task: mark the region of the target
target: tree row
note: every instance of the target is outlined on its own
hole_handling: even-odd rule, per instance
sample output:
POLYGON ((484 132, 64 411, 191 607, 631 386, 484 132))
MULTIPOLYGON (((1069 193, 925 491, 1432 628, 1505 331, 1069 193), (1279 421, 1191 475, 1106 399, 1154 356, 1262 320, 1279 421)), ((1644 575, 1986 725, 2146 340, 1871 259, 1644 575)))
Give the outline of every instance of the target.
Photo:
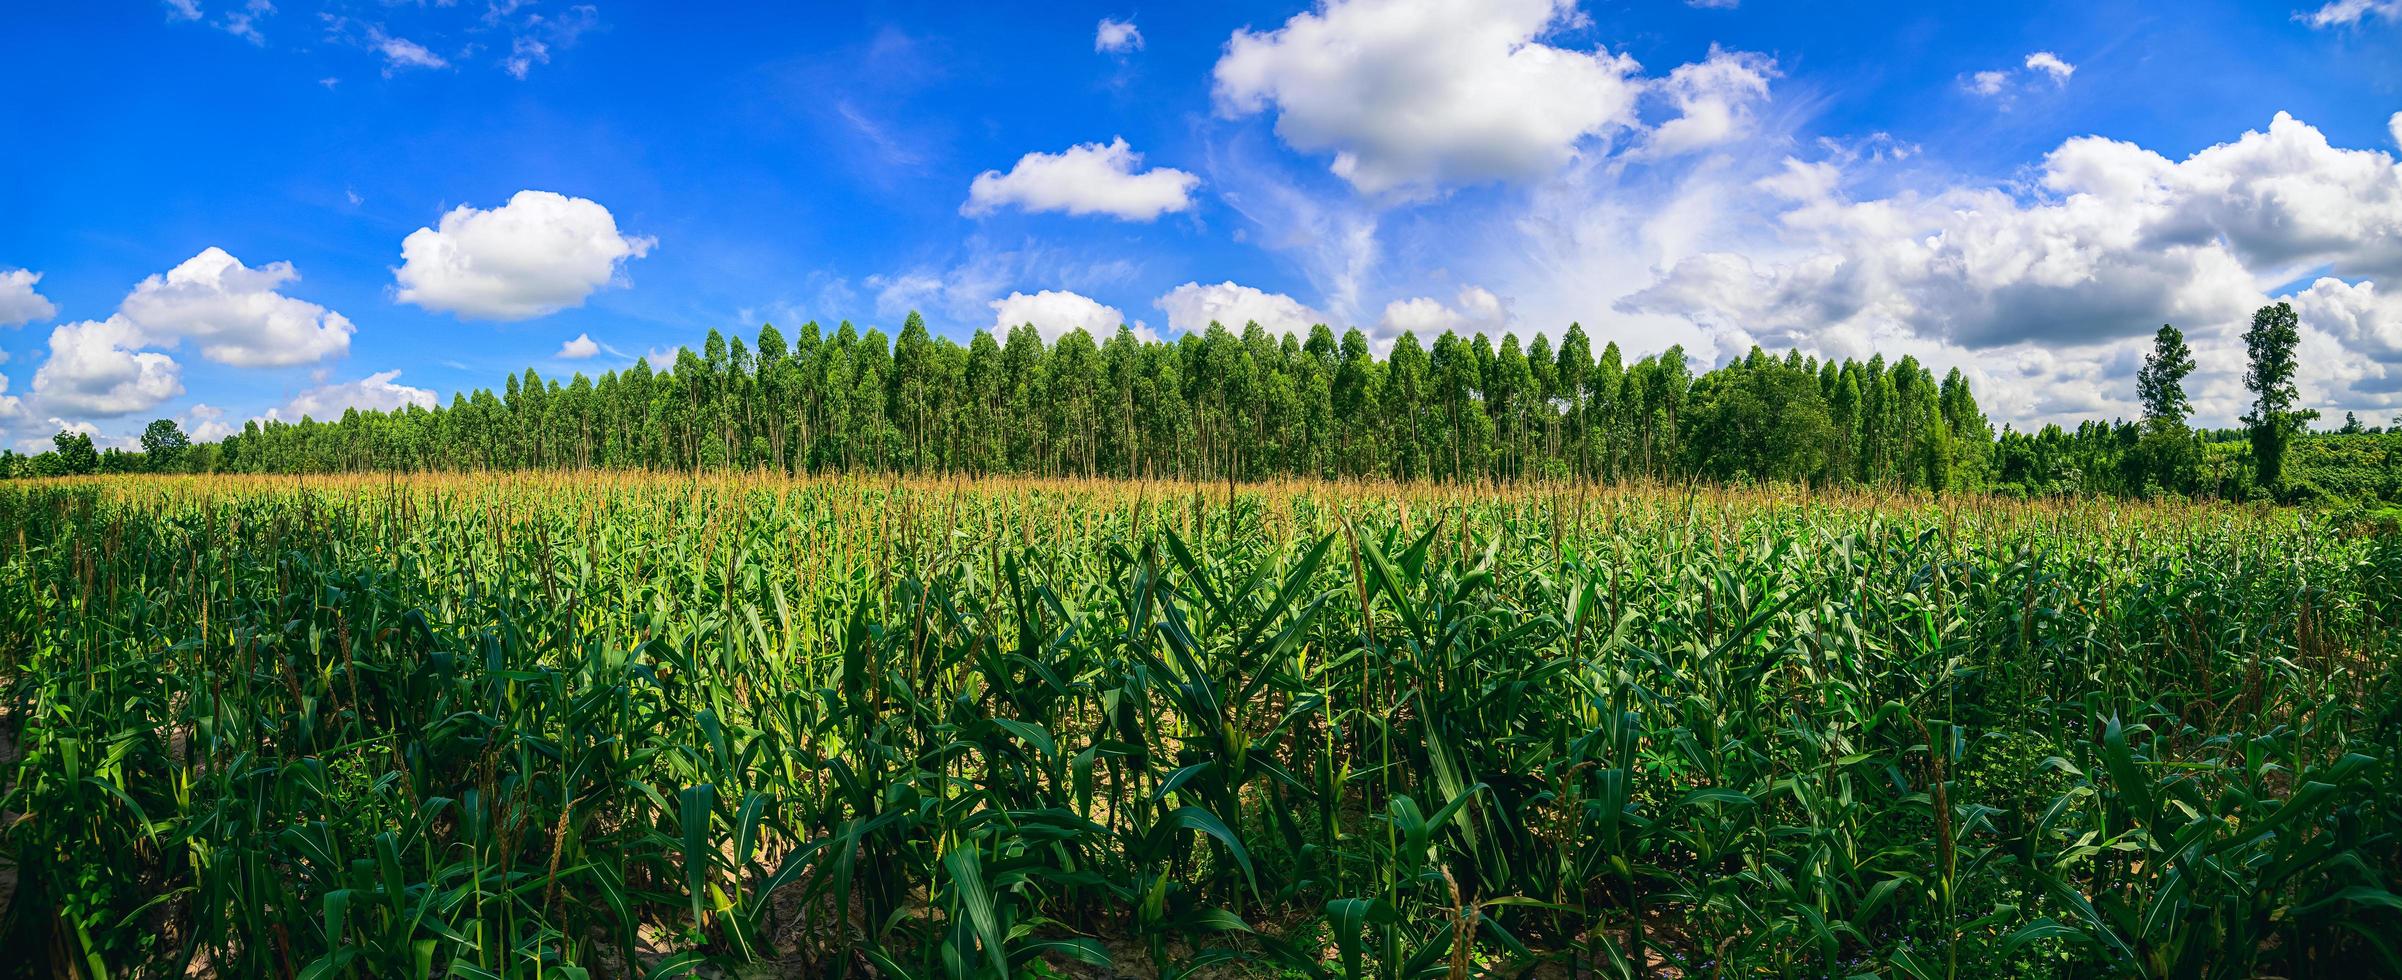
MULTIPOLYGON (((217 445, 183 448, 171 422, 145 435, 146 467, 260 473, 581 467, 1248 479, 1288 476, 1452 481, 1698 479, 1921 488, 2238 494, 2253 480, 2274 486, 2282 441, 2256 437, 2242 473, 2211 472, 2182 387, 2193 362, 2180 334, 2164 326, 2139 382, 2145 420, 1996 434, 1957 368, 1939 379, 1913 358, 1834 361, 1758 350, 1695 376, 1678 346, 1628 364, 1615 342, 1596 353, 1577 324, 1560 338, 1442 334, 1429 345, 1406 332, 1379 358, 1364 333, 1315 327, 1305 337, 1214 325, 1170 341, 1146 340, 1124 327, 1101 342, 1077 329, 1048 344, 1032 326, 977 334, 965 345, 931 335, 914 312, 894 339, 844 323, 828 334, 809 322, 790 340, 770 324, 750 342, 711 331, 699 350, 680 348, 672 363, 546 380, 532 369, 433 407, 346 411, 338 420, 253 421, 217 445)), ((2292 338, 2279 334, 2253 346, 2271 396, 2252 434, 2291 438, 2313 414, 2292 408, 2292 338)), ((2264 308, 2270 334, 2292 332, 2290 307, 2264 308)), ((128 461, 92 460, 94 469, 133 468, 128 461)))

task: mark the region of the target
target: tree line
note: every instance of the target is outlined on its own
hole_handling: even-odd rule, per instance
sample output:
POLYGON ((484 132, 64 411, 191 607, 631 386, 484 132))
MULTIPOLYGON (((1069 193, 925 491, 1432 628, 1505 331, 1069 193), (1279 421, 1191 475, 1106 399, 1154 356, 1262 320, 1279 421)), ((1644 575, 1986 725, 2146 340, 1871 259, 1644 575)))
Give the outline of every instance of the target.
POLYGON ((2256 437, 2240 479, 2207 468, 2209 434, 2189 430, 2183 382, 2193 363, 2180 334, 2165 326, 2139 383, 2144 420, 1996 433, 1957 368, 1939 378, 1912 357, 1830 360, 1758 350, 1695 376, 1680 346, 1629 363, 1615 342, 1596 352, 1575 323, 1561 337, 1443 333, 1428 346, 1406 332, 1379 358, 1361 331, 1276 335, 1254 323, 1237 332, 1216 323, 1172 341, 1145 340, 1124 326, 1102 342, 1077 329, 1048 344, 1032 326, 977 332, 966 345, 932 335, 913 312, 896 339, 843 322, 829 334, 809 322, 790 340, 769 324, 750 342, 712 330, 698 351, 682 347, 672 363, 547 380, 530 368, 494 389, 457 393, 446 406, 347 411, 335 420, 257 421, 214 445, 186 445, 170 420, 153 423, 141 452, 92 453, 88 438, 61 432, 58 452, 0 461, 13 473, 170 469, 246 473, 609 467, 672 470, 759 469, 796 473, 878 472, 1252 480, 1279 476, 1454 481, 1697 479, 1956 490, 2242 493, 2252 480, 2275 487, 2282 448, 2316 413, 2294 409, 2292 311, 2283 303, 2263 310, 2253 360, 2265 388, 2256 437))

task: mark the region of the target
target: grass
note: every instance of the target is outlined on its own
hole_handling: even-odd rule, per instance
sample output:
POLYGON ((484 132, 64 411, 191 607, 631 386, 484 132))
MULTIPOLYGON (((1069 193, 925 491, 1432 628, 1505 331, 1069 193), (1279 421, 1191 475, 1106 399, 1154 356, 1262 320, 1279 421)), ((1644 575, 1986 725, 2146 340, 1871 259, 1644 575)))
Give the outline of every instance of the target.
POLYGON ((405 478, 126 478, 0 487, 0 677, 17 754, 0 801, 19 877, 4 941, 42 975, 404 976, 770 975, 1631 976, 2228 976, 2401 971, 2402 881, 2401 539, 2318 527, 2288 512, 2105 502, 2040 503, 1738 490, 824 480, 559 473, 405 478))

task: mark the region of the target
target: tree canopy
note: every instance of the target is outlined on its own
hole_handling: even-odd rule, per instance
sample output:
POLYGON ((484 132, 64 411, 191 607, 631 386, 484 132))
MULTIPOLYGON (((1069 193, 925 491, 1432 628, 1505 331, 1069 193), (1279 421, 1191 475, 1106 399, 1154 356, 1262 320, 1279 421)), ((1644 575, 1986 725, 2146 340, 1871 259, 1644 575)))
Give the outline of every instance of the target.
MULTIPOLYGON (((1215 480, 1285 477, 1454 481, 1696 479, 2011 492, 2248 493, 2250 467, 2228 468, 2184 422, 2191 353, 2174 327, 2163 327, 2137 381, 2146 420, 1996 432, 1959 369, 1938 377, 1912 357, 1832 360, 1756 349, 1697 375, 1681 347, 1632 360, 1613 342, 1596 351, 1574 323, 1556 341, 1543 334, 1396 336, 1382 358, 1364 332, 1314 327, 1305 336, 1215 325, 1162 342, 1122 328, 1101 339, 1076 329, 1049 343, 1031 326, 974 334, 965 344, 935 336, 912 314, 892 340, 876 329, 763 326, 751 341, 714 331, 661 366, 645 358, 595 377, 545 378, 531 368, 433 407, 345 411, 338 419, 255 420, 215 445, 192 445, 171 419, 151 423, 141 455, 112 450, 90 468, 275 473, 544 468, 752 469, 796 473, 1005 474, 1215 480)), ((2273 418, 2296 419, 2289 349, 2283 366, 2255 367, 2276 381, 2273 418)), ((11 458, 11 473, 54 473, 62 466, 11 458)))

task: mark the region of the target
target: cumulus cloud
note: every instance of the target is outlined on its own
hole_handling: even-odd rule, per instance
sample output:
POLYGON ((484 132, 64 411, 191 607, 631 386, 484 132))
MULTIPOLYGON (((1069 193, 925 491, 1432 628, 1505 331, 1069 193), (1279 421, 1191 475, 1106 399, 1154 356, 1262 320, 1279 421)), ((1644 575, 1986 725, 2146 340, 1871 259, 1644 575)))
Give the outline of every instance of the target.
POLYGON ((7 394, 10 381, 5 375, 0 375, 0 422, 21 418, 25 413, 23 401, 18 396, 7 394))
POLYGON ((279 421, 296 422, 305 417, 321 421, 337 420, 347 409, 390 411, 412 405, 430 409, 436 405, 436 394, 429 390, 395 383, 400 371, 392 370, 375 373, 353 381, 322 385, 299 392, 284 405, 268 412, 266 418, 279 421))
MULTIPOLYGON (((2298 297, 2311 341, 2331 350, 2321 388, 2381 384, 2402 334, 2395 304, 2366 279, 2402 277, 2402 171, 2382 152, 2333 148, 2320 131, 2281 113, 2267 127, 2176 161, 2133 144, 2093 136, 2069 140, 2045 157, 2032 190, 1960 187, 1860 201, 1847 200, 1827 166, 1795 163, 1758 185, 1786 203, 1776 219, 1785 248, 1704 251, 1676 262, 1657 281, 1617 302, 1620 312, 1677 315, 1732 339, 1857 354, 1915 344, 1989 362, 2036 364, 2043 381, 2020 381, 2033 390, 2073 377, 2115 390, 2138 359, 2142 339, 2162 322, 2175 322, 2206 345, 2204 412, 2223 421, 2239 406, 2240 347, 2231 343, 2243 320, 2275 288, 2309 269, 2335 269, 2298 297), (2052 361, 2032 360, 2029 347, 2046 347, 2052 361)), ((2045 411, 2044 396, 2027 395, 2028 407, 2045 411)))
POLYGON ((600 353, 600 345, 589 337, 588 333, 580 333, 577 337, 566 341, 554 356, 563 359, 589 359, 600 353))
MULTIPOLYGON (((989 304, 996 314, 991 328, 997 336, 1016 326, 1031 324, 1047 342, 1055 342, 1073 330, 1083 329, 1097 341, 1106 340, 1128 321, 1120 310, 1077 293, 1059 290, 1043 290, 1031 295, 1016 291, 989 304)), ((1135 322, 1136 333, 1146 339, 1157 339, 1154 333, 1135 322)))
POLYGON ((2292 299, 2299 315, 2317 329, 2333 336, 2349 348, 2367 352, 2375 359, 2402 368, 2402 282, 2396 282, 2397 288, 2381 291, 2373 281, 2348 282, 2334 277, 2321 277, 2292 299))
POLYGON ((96 449, 109 449, 112 442, 118 443, 120 448, 130 448, 123 445, 124 439, 111 440, 94 424, 87 421, 73 421, 57 417, 49 417, 43 427, 45 434, 19 442, 21 446, 34 453, 53 450, 55 446, 51 433, 65 432, 84 435, 94 443, 96 449))
POLYGON ((281 366, 313 362, 347 353, 355 326, 339 312, 277 292, 277 288, 300 277, 289 262, 274 262, 253 270, 220 248, 210 247, 164 274, 146 277, 120 305, 119 315, 134 327, 137 343, 168 347, 187 337, 197 342, 204 358, 242 367, 281 366))
POLYGON ((1126 53, 1143 48, 1144 41, 1139 29, 1130 20, 1124 21, 1104 16, 1098 23, 1094 43, 1096 52, 1107 53, 1126 53))
POLYGON ((2046 51, 2039 51, 2029 54, 2023 63, 2027 69, 2041 72, 2050 77, 2056 84, 2065 85, 2076 69, 2074 65, 2069 64, 2052 52, 2046 51))
POLYGON ((975 178, 960 213, 977 217, 1009 205, 1031 212, 1053 211, 1076 215, 1104 214, 1131 221, 1151 221, 1163 213, 1187 210, 1192 204, 1191 193, 1200 179, 1189 172, 1166 167, 1136 172, 1142 158, 1120 136, 1108 144, 1085 143, 1056 154, 1036 152, 1023 155, 1007 174, 989 169, 975 178))
POLYGON ((1332 172, 1368 193, 1543 176, 1575 157, 1586 140, 1618 133, 1636 125, 1636 100, 1643 87, 1634 59, 1602 50, 1580 51, 1547 45, 1539 39, 1581 19, 1571 0, 1326 0, 1316 11, 1300 13, 1272 32, 1237 31, 1214 69, 1214 95, 1221 112, 1232 117, 1274 111, 1278 136, 1299 151, 1333 153, 1332 172))
POLYGON ((33 377, 32 394, 45 410, 111 418, 144 410, 183 393, 179 365, 167 354, 138 350, 145 343, 141 331, 122 315, 102 320, 63 324, 54 329, 49 340, 49 356, 33 377))
POLYGON ((290 366, 346 354, 355 326, 341 314, 277 291, 300 276, 287 261, 252 269, 221 249, 212 246, 163 274, 145 277, 108 318, 60 325, 51 332, 48 358, 33 376, 32 395, 46 413, 109 417, 144 410, 183 393, 180 365, 168 353, 144 348, 173 348, 190 339, 206 359, 239 367, 290 366))
POLYGON ((225 420, 226 412, 221 408, 204 403, 195 403, 188 408, 178 422, 193 442, 217 442, 239 431, 225 420))
POLYGON ((2371 17, 2391 21, 2402 21, 2402 0, 2334 0, 2312 11, 2295 13, 2295 19, 2316 28, 2353 26, 2371 17))
POLYGON ((2402 273, 2402 177, 2383 153, 2334 149, 2317 130, 2281 113, 2269 128, 2175 161, 2128 143, 2093 137, 2072 139, 2046 157, 2040 183, 2049 194, 2023 202, 1997 189, 1969 189, 1856 203, 1823 199, 1782 215, 1787 231, 1822 248, 1799 260, 1757 269, 1741 255, 1715 254, 1685 259, 1654 289, 1632 299, 1632 308, 1698 307, 1749 322, 1792 320, 1792 329, 1865 315, 1906 316, 1915 327, 1974 347, 2032 337, 2067 340, 2147 333, 2161 317, 2219 316, 2292 271, 2337 261, 2365 273, 2402 273))
MULTIPOLYGON (((1095 259, 1090 252, 1047 246, 1030 239, 1019 247, 998 247, 981 236, 969 236, 962 256, 947 265, 930 265, 863 277, 860 284, 890 332, 912 310, 924 314, 935 327, 979 328, 990 324, 993 300, 1026 283, 1089 294, 1096 291, 1126 288, 1141 266, 1123 252, 1106 259, 1095 259)), ((850 302, 820 303, 821 309, 847 312, 853 308, 850 302)), ((837 300, 850 295, 848 286, 829 292, 837 300)))
POLYGON ((1720 145, 1740 136, 1750 127, 1752 106, 1769 98, 1769 80, 1777 75, 1774 59, 1757 54, 1725 51, 1713 45, 1705 61, 1677 67, 1659 86, 1681 113, 1653 130, 1644 147, 1646 153, 1669 156, 1720 145))
POLYGON ((1228 281, 1208 286, 1188 281, 1158 298, 1154 305, 1166 314, 1169 329, 1179 332, 1204 330, 1214 322, 1238 331, 1254 321, 1273 333, 1305 334, 1312 326, 1329 321, 1325 315, 1285 294, 1267 292, 1228 281))
POLYGON ((2006 108, 2014 92, 2023 87, 2025 81, 2039 77, 2051 81, 2055 88, 2064 87, 2077 68, 2051 51, 2036 51, 2025 56, 2022 70, 1986 70, 1974 72, 1962 78, 1961 83, 1966 90, 1977 95, 1999 99, 2006 108))
POLYGON ((1508 327, 1509 318, 1505 303, 1496 294, 1477 286, 1466 286, 1459 291, 1454 301, 1448 304, 1431 297, 1418 297, 1393 301, 1386 306, 1378 325, 1379 341, 1389 340, 1406 331, 1415 334, 1424 342, 1448 330, 1466 335, 1480 332, 1496 336, 1508 327))
MULTIPOLYGON (((1724 52, 1650 82, 1629 65, 1616 77, 1649 96, 1644 118, 1532 142, 1480 134, 1453 142, 1458 79, 1510 77, 1493 63, 1554 48, 1566 7, 1526 3, 1425 39, 1445 10, 1432 0, 1328 0, 1270 33, 1239 32, 1218 65, 1217 102, 1226 115, 1267 114, 1284 145, 1339 156, 1337 170, 1365 195, 1327 195, 1237 138, 1216 149, 1205 172, 1217 196, 1249 224, 1245 237, 1292 259, 1314 289, 1310 296, 1339 321, 1375 323, 1380 341, 1401 328, 1558 330, 1579 320, 1596 345, 1615 339, 1633 356, 1681 343, 1699 363, 1718 364, 1756 344, 1840 357, 1915 356, 1939 371, 1962 368, 1997 421, 2047 421, 2133 412, 2133 378, 2152 330, 2174 321, 2197 346, 2196 418, 2224 425, 2243 409, 2241 331, 2252 309, 2303 282, 2332 278, 2296 295, 2309 351, 2303 391, 2321 407, 2402 407, 2402 367, 2388 351, 2402 267, 2402 181, 2390 152, 2332 147, 2318 130, 2285 116, 2221 145, 2176 158, 2105 137, 2069 140, 2009 181, 1963 180, 1897 162, 1915 151, 1883 134, 1816 140, 1792 129, 1804 114, 1771 111, 1772 61, 1724 52), (1413 193, 1472 180, 1525 178, 1521 192, 1458 198, 1413 193), (1377 290, 1427 280, 1478 283, 1485 297, 1377 290), (1669 149, 1713 145, 1738 151, 1670 158, 1669 149), (1484 42, 1499 24, 1511 27, 1510 41, 1484 42), (1413 203, 1408 218, 1386 217, 1397 201, 1413 203)), ((2061 53, 2036 51, 1963 86, 2008 99, 2047 94, 2079 73, 2061 53)), ((1545 102, 1489 83, 1475 89, 1513 105, 1545 102)))
POLYGON ((0 327, 15 326, 51 318, 56 315, 56 306, 35 290, 42 274, 22 269, 0 271, 0 327))
POLYGON ((486 211, 463 205, 444 215, 436 227, 419 229, 403 239, 403 265, 396 270, 397 300, 468 319, 508 321, 527 319, 582 305, 590 294, 614 281, 626 260, 645 256, 655 245, 655 238, 622 235, 611 212, 594 201, 545 191, 522 190, 502 206, 486 211))

